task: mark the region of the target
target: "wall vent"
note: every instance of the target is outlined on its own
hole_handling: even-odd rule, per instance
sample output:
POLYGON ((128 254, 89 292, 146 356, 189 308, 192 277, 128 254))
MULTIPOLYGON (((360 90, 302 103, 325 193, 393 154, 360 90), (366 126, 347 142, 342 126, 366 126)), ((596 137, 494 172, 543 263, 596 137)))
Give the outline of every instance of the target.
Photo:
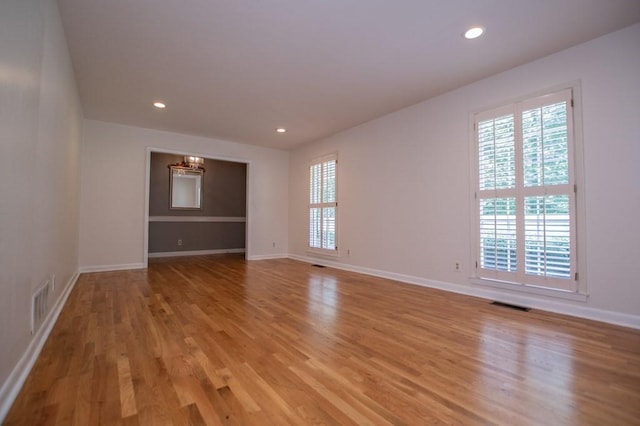
POLYGON ((39 329, 48 311, 48 305, 51 282, 50 280, 46 280, 35 292, 32 297, 31 333, 34 334, 39 329))

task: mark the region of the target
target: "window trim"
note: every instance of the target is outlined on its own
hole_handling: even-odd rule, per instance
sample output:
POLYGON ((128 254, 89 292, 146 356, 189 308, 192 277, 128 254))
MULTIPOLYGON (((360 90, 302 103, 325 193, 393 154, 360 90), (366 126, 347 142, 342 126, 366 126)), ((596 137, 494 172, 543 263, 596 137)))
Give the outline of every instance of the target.
MULTIPOLYGON (((338 246, 339 248, 338 239, 339 235, 338 228, 339 221, 338 212, 339 212, 338 205, 338 156, 336 152, 318 157, 317 157, 309 161, 307 169, 307 190, 309 190, 311 185, 311 167, 315 165, 331 161, 335 161, 335 202, 327 203, 312 203, 309 197, 308 199, 307 212, 307 252, 311 254, 332 257, 338 257, 339 255, 338 246), (335 207, 335 233, 334 238, 335 244, 335 249, 312 247, 310 244, 310 224, 309 220, 311 208, 321 208, 324 207, 335 207)), ((308 193, 307 198, 311 195, 308 193)))
MULTIPOLYGON (((569 83, 555 86, 507 101, 470 111, 468 127, 470 157, 470 228, 473 232, 470 236, 470 272, 469 283, 503 289, 519 292, 586 302, 588 298, 586 267, 586 215, 584 191, 584 153, 582 127, 582 98, 580 81, 574 81, 569 83), (569 167, 570 180, 576 190, 573 194, 574 200, 572 204, 574 210, 574 236, 571 242, 575 255, 575 272, 577 277, 574 290, 541 286, 534 282, 519 282, 501 277, 492 278, 485 276, 480 276, 479 271, 480 245, 478 212, 479 204, 478 199, 479 171, 478 164, 477 137, 475 129, 475 125, 486 112, 498 112, 501 108, 508 109, 515 104, 527 105, 545 96, 557 94, 568 89, 572 95, 572 114, 568 121, 572 121, 573 143, 569 150, 572 160, 569 167)), ((521 154, 520 147, 516 147, 517 155, 521 154)))

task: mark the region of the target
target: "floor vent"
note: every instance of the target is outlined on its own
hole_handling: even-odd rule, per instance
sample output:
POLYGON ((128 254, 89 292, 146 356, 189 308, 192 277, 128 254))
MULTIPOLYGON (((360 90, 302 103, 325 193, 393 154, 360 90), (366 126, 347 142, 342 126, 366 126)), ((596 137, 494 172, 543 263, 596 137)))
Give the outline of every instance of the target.
POLYGON ((31 331, 34 335, 41 325, 48 311, 48 304, 50 289, 50 281, 46 280, 33 295, 32 300, 31 331))
POLYGON ((316 264, 312 264, 313 267, 324 268, 326 267, 324 265, 316 264))
POLYGON ((495 301, 494 301, 490 303, 497 306, 498 306, 512 309, 526 312, 530 311, 530 308, 501 302, 495 301))

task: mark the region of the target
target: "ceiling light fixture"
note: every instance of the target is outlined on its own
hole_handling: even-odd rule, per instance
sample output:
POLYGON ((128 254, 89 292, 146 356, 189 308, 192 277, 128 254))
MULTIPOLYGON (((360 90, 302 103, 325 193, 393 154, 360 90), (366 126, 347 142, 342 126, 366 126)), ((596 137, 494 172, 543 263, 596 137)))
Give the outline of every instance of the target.
POLYGON ((154 101, 153 106, 157 108, 162 109, 166 108, 166 104, 162 102, 155 102, 154 101))
POLYGON ((203 165, 204 167, 204 159, 203 157, 193 156, 184 156, 183 164, 188 167, 195 169, 199 168, 204 170, 203 165))
POLYGON ((276 132, 281 133, 285 133, 287 130, 284 128, 276 128, 276 132))
POLYGON ((472 27, 465 31, 464 35, 463 33, 464 38, 471 40, 479 37, 485 32, 484 28, 479 26, 474 26, 476 27, 472 27))

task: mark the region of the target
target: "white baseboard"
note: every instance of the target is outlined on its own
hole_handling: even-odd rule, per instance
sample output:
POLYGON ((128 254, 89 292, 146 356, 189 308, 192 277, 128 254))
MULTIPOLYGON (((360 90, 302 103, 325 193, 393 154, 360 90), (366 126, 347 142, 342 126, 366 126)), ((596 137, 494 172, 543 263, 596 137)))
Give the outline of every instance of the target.
POLYGON ((144 269, 145 265, 142 263, 132 263, 130 264, 109 265, 99 266, 88 266, 80 267, 79 270, 80 273, 103 272, 125 270, 140 269, 144 269))
POLYGON ((277 259, 288 258, 289 256, 290 255, 283 253, 279 253, 281 254, 260 255, 256 255, 248 257, 248 260, 266 260, 277 259))
POLYGON ((36 361, 66 302, 79 277, 79 273, 75 273, 67 283, 64 289, 34 336, 20 359, 0 389, 0 423, 3 422, 36 361))
POLYGON ((171 257, 190 256, 207 255, 216 254, 226 254, 245 253, 245 248, 240 248, 238 249, 225 249, 205 250, 183 251, 166 252, 150 253, 148 254, 148 258, 157 258, 171 257))
POLYGON ((582 303, 578 304, 568 300, 551 300, 547 297, 538 297, 504 290, 472 285, 467 286, 453 283, 431 280, 423 278, 352 265, 324 259, 290 254, 289 258, 307 263, 318 264, 339 269, 393 280, 415 285, 438 289, 455 293, 524 306, 541 310, 613 324, 636 329, 640 329, 640 316, 598 309, 586 306, 582 303))

